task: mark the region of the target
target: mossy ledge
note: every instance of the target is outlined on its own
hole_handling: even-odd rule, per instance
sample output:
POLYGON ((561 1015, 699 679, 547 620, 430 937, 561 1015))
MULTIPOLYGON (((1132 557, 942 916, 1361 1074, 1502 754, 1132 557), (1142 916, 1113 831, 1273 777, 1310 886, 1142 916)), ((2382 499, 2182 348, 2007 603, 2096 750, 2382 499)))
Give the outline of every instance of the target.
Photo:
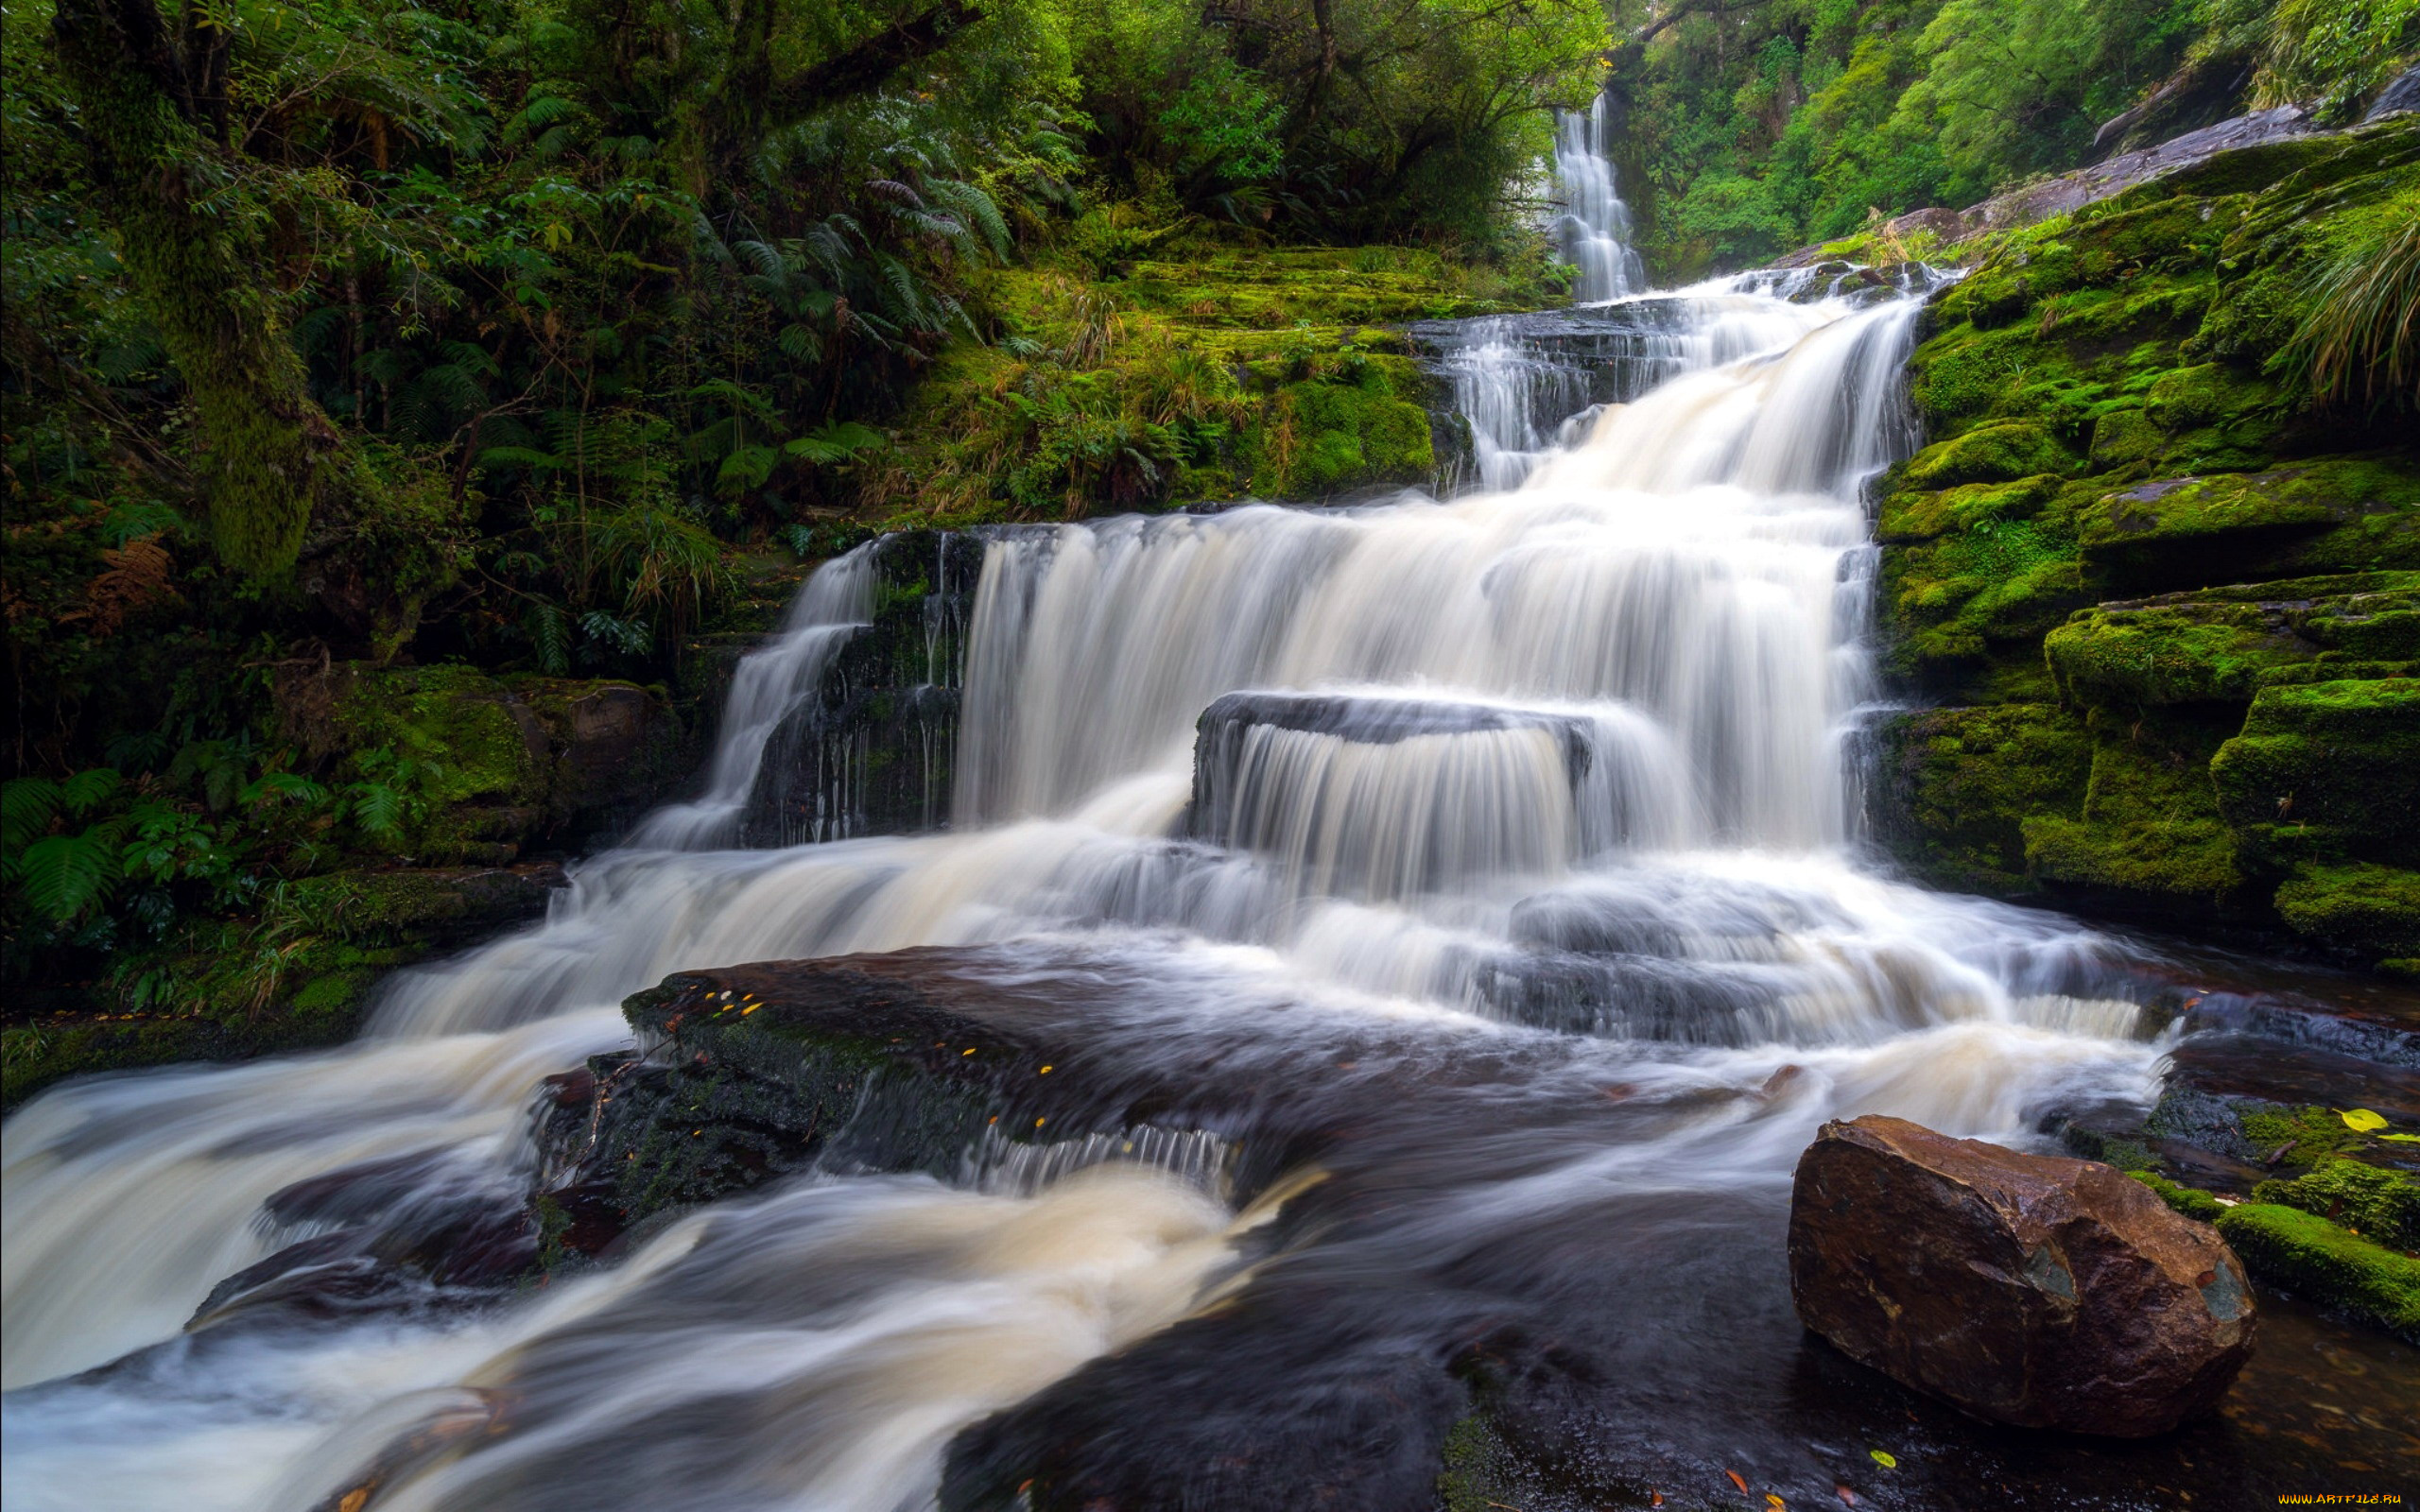
POLYGON ((2420 456, 2408 412, 2333 409, 2315 402, 2285 352, 2325 266, 2420 210, 2420 121, 2406 118, 2296 146, 2290 157, 2234 175, 2224 154, 2210 165, 1994 238, 1979 266, 1933 303, 1910 367, 1910 393, 1928 443, 1880 483, 1881 613, 1889 669, 1919 708, 1885 724, 1869 795, 1876 840, 1918 880, 2201 933, 2220 932, 2394 971, 2420 948, 2420 456))
POLYGON ((46 1087, 74 1075, 185 1062, 221 1062, 343 1043, 354 1035, 381 980, 397 970, 543 915, 550 893, 564 883, 561 868, 550 862, 501 868, 412 868, 334 872, 290 883, 262 918, 212 922, 143 954, 141 981, 154 988, 155 1005, 131 1010, 99 987, 82 1000, 58 1001, 0 1031, 0 1108, 11 1109, 46 1087))
POLYGON ((2405 1342, 2420 1346, 2420 1261, 2356 1236, 2319 1216, 2287 1206, 2255 1203, 2230 1208, 2216 1220, 2219 1230, 2256 1277, 2314 1302, 2386 1331, 2405 1342))

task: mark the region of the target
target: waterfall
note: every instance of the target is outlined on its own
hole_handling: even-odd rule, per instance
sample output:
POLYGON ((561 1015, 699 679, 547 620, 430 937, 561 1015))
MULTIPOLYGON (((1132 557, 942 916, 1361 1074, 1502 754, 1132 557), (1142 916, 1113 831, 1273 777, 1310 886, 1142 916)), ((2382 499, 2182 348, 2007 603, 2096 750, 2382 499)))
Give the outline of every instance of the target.
POLYGON ((1579 268, 1573 298, 1582 303, 1618 301, 1645 288, 1643 262, 1629 244, 1632 227, 1629 211, 1617 192, 1611 152, 1610 101, 1600 93, 1586 112, 1559 112, 1554 168, 1565 210, 1553 226, 1565 261, 1579 268))
MULTIPOLYGON (((1004 528, 987 538, 968 625, 951 832, 732 850, 769 741, 874 604, 873 558, 856 553, 820 570, 777 637, 738 669, 702 799, 658 814, 631 847, 580 863, 545 922, 395 982, 358 1044, 318 1056, 95 1080, 52 1091, 6 1125, 5 1328, 11 1507, 313 1505, 390 1444, 431 1433, 458 1450, 405 1464, 376 1507, 929 1506, 951 1435, 1184 1316, 1251 1246, 1204 1175, 1224 1143, 1166 1134, 1073 1147, 1055 1155, 973 1154, 961 1186, 836 1174, 690 1214, 607 1268, 525 1300, 448 1310, 442 1296, 279 1328, 180 1330, 219 1280, 296 1239, 259 1221, 265 1198, 294 1182, 372 1160, 469 1192, 528 1180, 525 1108, 538 1077, 627 1042, 617 1002, 679 969, 935 944, 984 944, 1011 965, 1082 940, 1164 993, 1097 1011, 1100 1053, 1263 1084, 1318 1066, 1337 1094, 1389 1065, 1417 1089, 1335 1125, 1395 1130, 1331 1172, 1399 1192, 1353 1260, 1415 1295, 1433 1257, 1588 1203, 1771 1204, 1822 1119, 1883 1108, 1963 1133, 2018 1139, 2048 1098, 2141 1099, 2152 1070, 2109 943, 2060 921, 1893 885, 1858 868, 1846 738, 1875 690, 1864 602, 1872 574, 1863 485, 1910 441, 1895 383, 1919 307, 1912 298, 1799 300, 1709 285, 1607 335, 1635 359, 1616 395, 1564 393, 1569 425, 1512 437, 1525 460, 1461 498, 1004 528), (1585 1120, 1636 1103, 1617 1142, 1585 1120)), ((1599 106, 1559 153, 1594 299, 1634 289, 1599 106)), ((1742 1267, 1775 1264, 1766 1234, 1742 1267)))
POLYGON ((693 801, 665 806, 644 821, 630 840, 633 847, 698 850, 735 841, 745 807, 755 787, 767 749, 785 718, 818 687, 833 657, 870 618, 877 584, 874 545, 871 541, 822 566, 799 593, 769 646, 744 659, 735 673, 702 795, 693 801))

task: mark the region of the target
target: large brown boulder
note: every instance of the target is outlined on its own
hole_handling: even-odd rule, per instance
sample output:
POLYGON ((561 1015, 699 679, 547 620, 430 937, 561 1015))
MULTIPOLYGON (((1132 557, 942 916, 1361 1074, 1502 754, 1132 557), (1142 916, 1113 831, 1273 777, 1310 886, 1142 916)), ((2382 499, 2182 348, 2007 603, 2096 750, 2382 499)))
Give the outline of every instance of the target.
POLYGON ((2015 1153, 1982 1142, 1954 1139, 1903 1120, 1872 1115, 1825 1125, 1796 1168, 1789 1243, 1793 1297, 1803 1322, 1851 1356, 1983 1418, 2015 1425, 2130 1437, 2158 1434, 2215 1407, 2251 1353, 2255 1305, 2240 1263, 2213 1228, 2170 1211, 2153 1193, 2107 1164, 2015 1153))

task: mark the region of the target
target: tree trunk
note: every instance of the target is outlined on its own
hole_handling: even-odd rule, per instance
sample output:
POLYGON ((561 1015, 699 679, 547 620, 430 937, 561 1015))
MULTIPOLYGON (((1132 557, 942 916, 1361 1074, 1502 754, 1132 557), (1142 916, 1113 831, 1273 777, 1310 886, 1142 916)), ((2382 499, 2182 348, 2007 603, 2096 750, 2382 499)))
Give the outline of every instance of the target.
POLYGON ((187 24, 182 49, 151 0, 60 0, 53 27, 62 74, 76 101, 102 210, 117 231, 126 267, 197 407, 208 447, 202 472, 214 542, 222 561, 255 580, 281 576, 294 565, 315 507, 352 504, 374 489, 354 454, 307 393, 301 363, 263 269, 264 256, 245 236, 238 217, 215 215, 195 203, 211 187, 223 121, 226 47, 216 27, 187 24))

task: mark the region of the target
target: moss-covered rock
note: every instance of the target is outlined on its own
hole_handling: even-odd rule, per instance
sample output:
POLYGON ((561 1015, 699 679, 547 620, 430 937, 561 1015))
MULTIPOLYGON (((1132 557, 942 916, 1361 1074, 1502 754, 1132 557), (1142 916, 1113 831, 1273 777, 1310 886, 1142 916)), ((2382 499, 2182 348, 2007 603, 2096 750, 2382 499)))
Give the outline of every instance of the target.
POLYGON ((1903 477, 1915 488, 1930 489, 1982 482, 1998 482, 2064 472, 2074 464, 2071 455, 2039 423, 2019 421, 1984 425, 1927 448, 1906 463, 1903 477))
POLYGON ((2004 892, 2041 887, 2071 902, 2192 929, 2219 919, 2283 925, 2324 954, 2370 961, 2411 958, 2402 868, 2413 866, 2411 753, 2398 684, 2420 671, 2420 450, 2395 419, 2315 407, 2289 348, 2326 266, 2420 202, 2420 121, 2233 153, 2049 221, 1989 234, 1971 276, 1935 301, 1910 365, 1910 394, 1930 443, 1888 478, 1876 511, 1888 667, 1910 686, 1959 710, 1905 717, 1886 735, 1874 829, 1897 857, 1927 878, 2004 892), (2088 791, 2072 799, 2073 742, 2040 738, 2050 704, 2060 725, 2091 730, 2088 791), (2323 736, 2300 711, 2350 700, 2371 711, 2323 736), (2341 695, 2294 693, 2342 683, 2341 695))
POLYGON ((2300 1177, 2260 1182, 2252 1193, 2256 1202, 2291 1207, 2325 1217, 2356 1234, 2391 1248, 2406 1252, 2420 1251, 2420 1182, 2408 1173, 2385 1169, 2351 1160, 2325 1160, 2300 1177))
POLYGON ((2249 703, 2264 686, 2378 672, 2420 671, 2411 652, 2420 638, 2420 574, 2381 574, 2260 585, 2257 589, 2172 595, 2146 600, 2111 602, 2076 613, 2044 639, 2046 662, 2061 697, 2074 704, 2121 708, 2204 702, 2249 703))
POLYGON ((569 850, 609 836, 662 796, 683 773, 682 730, 664 690, 613 679, 577 679, 522 675, 501 678, 459 664, 401 667, 342 662, 281 678, 275 690, 282 734, 338 782, 372 784, 391 791, 402 816, 395 848, 417 863, 497 866, 513 862, 527 845, 543 838, 569 850))
POLYGON ((379 981, 398 969, 544 912, 549 893, 563 883, 559 867, 525 865, 509 868, 400 868, 335 872, 285 884, 261 919, 196 923, 155 949, 130 954, 112 983, 95 986, 86 1007, 50 1014, 0 1030, 0 1107, 10 1108, 66 1076, 188 1061, 224 1061, 341 1043, 353 1036, 379 981))
POLYGON ((2420 1261, 2354 1235, 2315 1214, 2289 1206, 2256 1203, 2230 1208, 2216 1220, 2219 1231, 2256 1277, 2314 1303, 2386 1331, 2410 1343, 2420 1344, 2420 1261))
POLYGON ((2031 816, 2023 822, 2027 864, 2036 878, 2101 895, 2127 894, 2166 914, 2183 901, 2230 901, 2246 884, 2235 835, 2220 816, 2207 779, 2208 755, 2221 736, 2209 724, 2192 720, 2124 720, 2096 712, 2091 720, 2095 743, 2083 813, 2075 819, 2053 816, 2031 816))
POLYGON ((2420 956, 2420 871, 2380 865, 2305 866, 2276 890, 2274 902, 2280 917, 2300 935, 2371 960, 2420 956))
POLYGON ((1876 834, 1897 860, 1918 878, 1934 885, 1996 894, 2029 891, 2023 825, 2029 817, 2074 817, 2081 813, 2092 761, 2092 745, 2081 719, 2051 705, 2006 704, 1984 707, 1923 711, 1897 717, 1882 733, 1886 791, 1877 791, 1876 834))
POLYGON ((2105 494, 2077 514, 2077 534, 2085 564, 2115 588, 2159 591, 2248 582, 2316 572, 2409 568, 2420 563, 2420 473, 2395 460, 2340 457, 2259 472, 2164 478, 2105 494))
POLYGON ((1010 342, 949 348, 916 389, 889 468, 863 480, 867 512, 918 524, 1054 518, 1256 497, 1311 501, 1368 488, 1433 483, 1440 464, 1430 416, 1445 390, 1413 357, 1399 323, 1535 308, 1560 300, 1549 284, 1405 248, 1244 249, 1171 234, 1152 240, 1148 257, 998 269, 988 275, 987 301, 1010 329, 1010 342))
POLYGON ((2172 1210, 2202 1222, 2214 1222, 2226 1208, 2210 1193, 2175 1183, 2151 1170, 2131 1170, 2126 1175, 2157 1194, 2172 1210))
MULTIPOLYGON (((2217 750, 2210 768, 2222 813, 2231 824, 2256 837, 2284 862, 2329 852, 2411 866, 2420 861, 2420 678, 2349 679, 2263 688, 2253 700, 2240 734, 2217 750)), ((2315 906, 2318 893, 2334 891, 2314 882, 2297 885, 2297 897, 2315 906)))

